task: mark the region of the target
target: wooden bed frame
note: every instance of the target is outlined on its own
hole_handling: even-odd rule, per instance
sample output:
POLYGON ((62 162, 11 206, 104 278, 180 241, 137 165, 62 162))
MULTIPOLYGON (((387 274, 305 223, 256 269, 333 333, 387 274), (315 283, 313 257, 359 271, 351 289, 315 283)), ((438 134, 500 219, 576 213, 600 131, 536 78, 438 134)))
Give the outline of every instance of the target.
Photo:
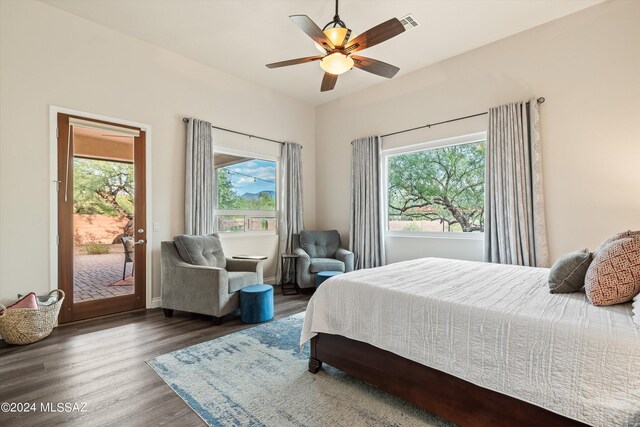
POLYGON ((441 417, 463 426, 546 426, 584 426, 584 424, 515 398, 486 389, 453 376, 428 367, 368 344, 341 336, 328 334, 319 334, 311 339, 311 349, 309 363, 309 371, 315 374, 320 370, 322 363, 326 363, 352 376, 399 397, 441 417))

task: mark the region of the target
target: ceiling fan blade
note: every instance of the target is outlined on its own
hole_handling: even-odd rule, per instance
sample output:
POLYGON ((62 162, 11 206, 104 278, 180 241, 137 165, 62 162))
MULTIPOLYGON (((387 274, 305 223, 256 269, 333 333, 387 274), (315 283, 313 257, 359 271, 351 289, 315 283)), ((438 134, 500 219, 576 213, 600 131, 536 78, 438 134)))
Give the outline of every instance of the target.
POLYGON ((336 84, 338 77, 338 75, 331 74, 325 72, 322 82, 321 87, 321 92, 323 92, 333 90, 336 84))
POLYGON ((352 55, 351 57, 354 61, 354 66, 365 71, 384 77, 388 78, 392 78, 399 70, 399 68, 390 64, 377 60, 360 56, 352 55))
POLYGON ((327 36, 322 31, 308 16, 304 15, 293 15, 289 17, 297 26, 317 43, 329 52, 335 49, 335 47, 327 36))
POLYGON ((371 47, 392 38, 405 31, 405 28, 397 18, 393 18, 366 31, 348 43, 345 47, 346 52, 351 53, 371 47))
POLYGON ((315 56, 300 58, 289 60, 274 63, 266 64, 266 67, 271 68, 275 68, 282 67, 311 62, 322 59, 324 57, 320 55, 321 56, 315 56))

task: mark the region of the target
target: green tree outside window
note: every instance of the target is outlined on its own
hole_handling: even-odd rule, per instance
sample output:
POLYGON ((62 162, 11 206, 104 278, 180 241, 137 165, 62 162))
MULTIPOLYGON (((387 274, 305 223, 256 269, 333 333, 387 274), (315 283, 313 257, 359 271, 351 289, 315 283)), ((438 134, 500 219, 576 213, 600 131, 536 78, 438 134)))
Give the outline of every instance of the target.
MULTIPOLYGON (((460 231, 465 232, 484 231, 484 195, 485 145, 484 141, 432 149, 389 157, 388 170, 388 188, 389 220, 416 221, 435 221, 443 225, 443 231, 460 231)), ((410 224, 406 229, 415 230, 410 224)))

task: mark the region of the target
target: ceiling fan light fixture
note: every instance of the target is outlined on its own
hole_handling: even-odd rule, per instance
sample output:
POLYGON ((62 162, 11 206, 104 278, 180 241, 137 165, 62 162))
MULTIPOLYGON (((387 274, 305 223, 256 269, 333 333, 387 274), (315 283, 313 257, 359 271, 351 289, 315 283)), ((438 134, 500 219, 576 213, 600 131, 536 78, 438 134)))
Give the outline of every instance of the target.
MULTIPOLYGON (((348 40, 344 40, 350 35, 350 29, 341 27, 336 27, 334 28, 330 28, 323 31, 334 45, 335 46, 341 46, 348 40)), ((315 43, 315 46, 318 51, 324 54, 326 53, 326 49, 317 43, 315 43)))
POLYGON ((335 28, 330 28, 323 31, 335 46, 342 46, 345 41, 347 34, 351 31, 347 28, 339 27, 333 27, 335 28))
POLYGON ((352 58, 339 52, 335 52, 322 58, 320 63, 320 67, 327 73, 335 75, 339 75, 344 73, 350 70, 354 66, 354 62, 352 58))

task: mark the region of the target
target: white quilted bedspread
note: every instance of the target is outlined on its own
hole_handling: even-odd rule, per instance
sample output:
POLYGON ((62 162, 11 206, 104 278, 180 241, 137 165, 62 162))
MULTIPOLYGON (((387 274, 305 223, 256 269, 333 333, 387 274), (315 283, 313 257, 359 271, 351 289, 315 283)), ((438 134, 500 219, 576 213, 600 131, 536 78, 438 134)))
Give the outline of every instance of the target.
POLYGON ((301 337, 302 344, 318 333, 336 334, 367 343, 489 389, 526 401, 571 418, 596 426, 640 426, 640 327, 633 322, 631 303, 603 308, 589 304, 583 292, 571 294, 550 294, 547 285, 548 269, 426 258, 336 276, 323 283, 309 302, 301 337))

